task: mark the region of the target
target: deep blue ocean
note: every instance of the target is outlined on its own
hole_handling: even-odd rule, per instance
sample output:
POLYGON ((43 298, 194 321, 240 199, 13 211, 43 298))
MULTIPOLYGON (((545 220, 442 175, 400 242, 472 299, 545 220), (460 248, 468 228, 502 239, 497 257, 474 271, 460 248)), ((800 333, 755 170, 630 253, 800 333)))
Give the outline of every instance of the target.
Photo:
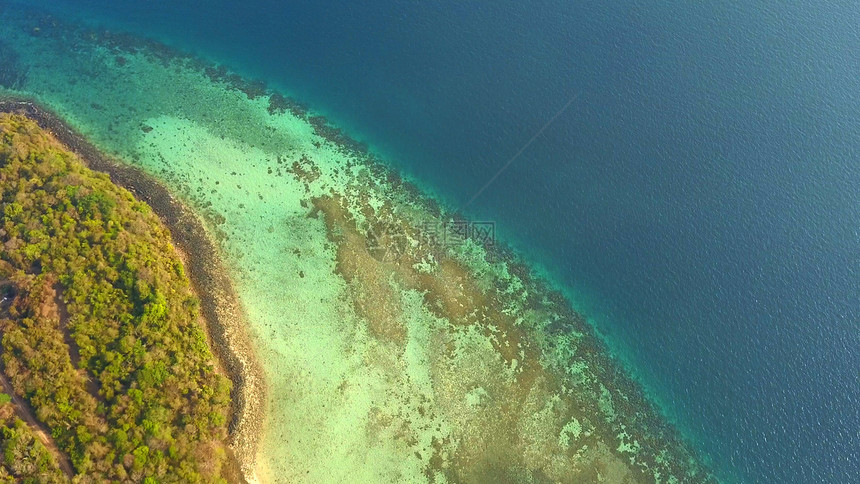
POLYGON ((671 417, 707 455, 718 474, 741 481, 783 483, 857 483, 860 475, 860 3, 853 0, 826 2, 721 1, 681 2, 547 0, 486 2, 390 0, 339 2, 324 0, 162 0, 29 1, 151 37, 262 79, 309 104, 454 205, 463 205, 543 127, 547 127, 467 209, 472 217, 497 221, 499 232, 564 286, 671 417))

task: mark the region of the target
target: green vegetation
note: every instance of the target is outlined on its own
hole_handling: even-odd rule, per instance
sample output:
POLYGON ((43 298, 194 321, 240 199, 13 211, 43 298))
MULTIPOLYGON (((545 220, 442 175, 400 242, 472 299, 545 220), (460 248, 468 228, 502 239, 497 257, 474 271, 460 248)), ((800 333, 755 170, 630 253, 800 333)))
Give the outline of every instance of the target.
POLYGON ((9 395, 0 394, 0 482, 7 483, 17 482, 46 484, 61 483, 67 482, 55 459, 47 448, 41 443, 33 430, 22 420, 13 416, 15 411, 9 395))
MULTIPOLYGON (((230 382, 214 370, 213 358, 199 323, 198 304, 166 229, 147 205, 135 200, 130 193, 112 184, 107 176, 94 173, 27 118, 0 113, 0 329, 3 371, 17 395, 24 397, 61 452, 68 456, 77 482, 221 482, 225 459, 230 382)), ((16 422, 0 428, 5 454, 24 445, 16 442, 26 429, 16 422)), ((50 463, 36 446, 30 446, 31 459, 35 466, 50 463)))

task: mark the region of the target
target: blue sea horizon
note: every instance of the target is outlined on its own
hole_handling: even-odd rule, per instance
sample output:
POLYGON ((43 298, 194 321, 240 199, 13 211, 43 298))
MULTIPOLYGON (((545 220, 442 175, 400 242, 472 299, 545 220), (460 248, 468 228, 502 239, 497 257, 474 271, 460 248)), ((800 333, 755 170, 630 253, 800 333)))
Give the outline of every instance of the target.
POLYGON ((177 0, 166 5, 136 2, 41 0, 27 3, 153 38, 219 62, 290 93, 368 144, 396 167, 455 205, 463 206, 516 154, 511 165, 467 207, 471 218, 496 221, 498 232, 567 291, 671 420, 705 453, 720 477, 741 482, 852 482, 860 473, 860 123, 860 5, 776 5, 766 2, 709 1, 693 5, 543 1, 531 6, 506 0, 488 5, 446 1, 429 4, 390 0, 364 5, 317 1, 195 2, 177 0))

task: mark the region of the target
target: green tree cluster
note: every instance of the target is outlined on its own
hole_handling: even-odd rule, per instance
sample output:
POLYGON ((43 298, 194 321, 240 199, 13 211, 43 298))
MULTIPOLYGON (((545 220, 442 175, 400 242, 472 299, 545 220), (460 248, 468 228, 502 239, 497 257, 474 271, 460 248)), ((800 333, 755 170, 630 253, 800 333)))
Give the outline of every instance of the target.
POLYGON ((225 459, 230 382, 214 370, 213 357, 200 324, 198 304, 166 229, 148 205, 134 199, 129 192, 114 185, 106 175, 93 172, 31 121, 18 115, 0 114, 0 337, 2 368, 17 393, 30 403, 40 421, 47 425, 60 449, 68 455, 80 482, 220 482, 225 459))

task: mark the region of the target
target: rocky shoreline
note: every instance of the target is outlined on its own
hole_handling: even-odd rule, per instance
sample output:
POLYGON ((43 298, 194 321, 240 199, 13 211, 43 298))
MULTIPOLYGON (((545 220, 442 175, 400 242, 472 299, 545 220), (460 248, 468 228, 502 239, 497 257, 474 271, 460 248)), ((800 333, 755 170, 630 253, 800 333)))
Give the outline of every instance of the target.
POLYGON ((0 111, 24 115, 33 120, 79 157, 90 169, 107 174, 114 183, 130 191, 134 196, 150 205, 170 230, 174 244, 181 255, 194 290, 201 302, 201 310, 206 332, 219 366, 233 383, 231 395, 231 414, 229 427, 232 468, 227 470, 226 475, 231 482, 244 483, 257 483, 256 456, 265 416, 266 387, 262 369, 254 354, 249 335, 245 332, 246 322, 244 312, 214 244, 199 217, 152 177, 131 166, 118 163, 107 157, 50 111, 29 100, 0 98, 0 111))

